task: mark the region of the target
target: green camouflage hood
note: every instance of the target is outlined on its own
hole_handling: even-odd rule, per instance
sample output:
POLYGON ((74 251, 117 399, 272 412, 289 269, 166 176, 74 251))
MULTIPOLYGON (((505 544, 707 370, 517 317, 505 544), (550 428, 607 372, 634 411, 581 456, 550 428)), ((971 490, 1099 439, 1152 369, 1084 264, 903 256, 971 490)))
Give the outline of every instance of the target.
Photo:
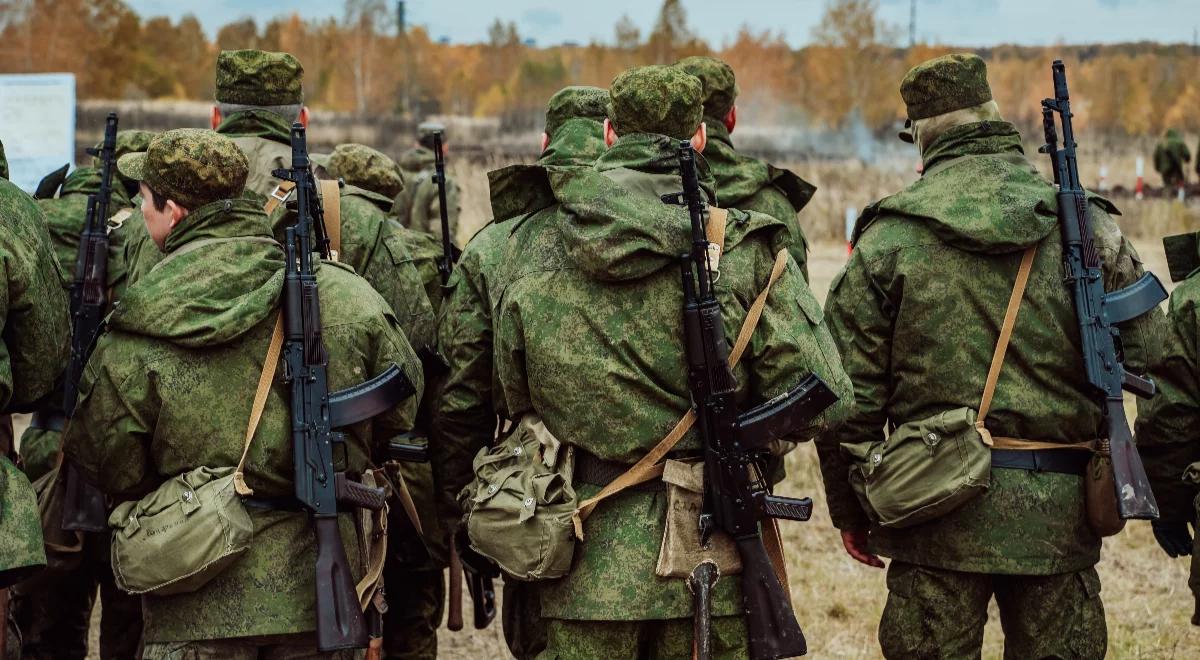
POLYGON ((290 132, 291 124, 283 117, 277 114, 263 110, 252 109, 233 113, 223 118, 215 131, 229 137, 259 137, 290 145, 290 132))
POLYGON ((278 308, 284 273, 284 258, 279 246, 271 244, 271 226, 258 201, 242 199, 216 201, 191 212, 168 236, 166 242, 167 257, 152 270, 129 287, 108 318, 109 328, 164 340, 189 349, 222 345, 239 337, 259 324, 278 308))
MULTIPOLYGON (((101 182, 99 170, 93 167, 80 167, 67 176, 62 185, 59 197, 71 194, 90 194, 99 192, 101 182)), ((113 185, 109 205, 110 214, 120 209, 132 206, 132 200, 121 185, 113 185)))
POLYGON ((594 119, 577 117, 562 121, 551 136, 546 148, 539 157, 538 164, 545 166, 585 166, 593 164, 606 150, 603 135, 603 123, 594 119))
MULTIPOLYGON (((435 161, 435 157, 433 151, 424 147, 416 147, 405 152, 401 155, 397 162, 404 171, 419 171, 428 168, 433 168, 435 161)), ((412 182, 405 182, 409 186, 412 182)))
POLYGON ((590 167, 605 151, 601 122, 584 118, 569 118, 560 123, 538 161, 535 165, 513 165, 488 172, 490 199, 493 217, 497 222, 540 210, 555 203, 554 195, 549 186, 544 168, 590 167))
POLYGON ((908 216, 914 221, 926 222, 938 236, 952 246, 969 251, 987 253, 1006 253, 1020 250, 1040 241, 1057 228, 1055 191, 1024 156, 1019 132, 1008 122, 981 122, 954 127, 935 140, 925 152, 925 173, 921 179, 898 194, 887 197, 868 209, 859 223, 856 237, 878 213, 908 216), (951 171, 954 176, 941 176, 951 171))
POLYGON ((741 208, 738 203, 751 197, 768 185, 775 185, 782 191, 797 212, 803 209, 813 197, 816 187, 787 170, 777 168, 765 162, 740 153, 734 149, 729 131, 722 122, 708 123, 708 140, 703 156, 710 166, 717 195, 718 205, 724 207, 741 208))

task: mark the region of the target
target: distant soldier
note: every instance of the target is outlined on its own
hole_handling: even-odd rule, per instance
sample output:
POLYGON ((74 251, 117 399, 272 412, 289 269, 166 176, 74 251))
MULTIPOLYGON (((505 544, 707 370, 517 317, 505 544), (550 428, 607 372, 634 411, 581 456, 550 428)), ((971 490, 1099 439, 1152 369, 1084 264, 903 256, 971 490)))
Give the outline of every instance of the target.
MULTIPOLYGON (((435 159, 433 135, 440 130, 443 134, 442 150, 445 156, 448 144, 445 140, 445 127, 432 121, 419 124, 417 145, 400 155, 399 162, 405 181, 405 190, 395 198, 393 213, 404 226, 432 235, 441 242, 440 203, 437 183, 433 180, 435 159)), ((457 244, 457 230, 461 208, 459 187, 453 178, 447 176, 446 185, 448 223, 450 230, 451 242, 457 244)))
POLYGON ((1191 160, 1191 154, 1182 137, 1177 129, 1169 128, 1165 133, 1161 141, 1156 145, 1153 158, 1154 166, 1157 172, 1161 175, 1164 187, 1171 188, 1182 187, 1186 182, 1186 175, 1187 165, 1191 160))
MULTIPOLYGON (((25 657, 36 658, 81 657, 87 654, 90 620, 98 588, 101 607, 99 654, 102 659, 136 657, 142 633, 141 598, 121 592, 115 585, 109 559, 110 533, 84 533, 79 568, 56 576, 53 581, 39 581, 35 589, 20 594, 18 613, 24 633, 25 657)), ((57 197, 39 200, 64 280, 63 289, 68 290, 74 273, 81 234, 85 225, 89 195, 100 192, 99 162, 94 159, 91 167, 79 167, 64 179, 57 197)), ((36 412, 21 439, 21 455, 28 478, 36 480, 53 469, 61 448, 61 431, 66 421, 62 412, 60 395, 36 412)), ((115 172, 108 209, 114 216, 108 220, 109 251, 108 272, 110 302, 116 302, 125 286, 123 223, 132 214, 132 197, 137 194, 137 183, 115 172)), ((146 150, 153 135, 146 131, 127 130, 117 133, 115 156, 146 150)))
MULTIPOLYGON (((499 301, 507 242, 518 220, 532 219, 537 214, 554 213, 555 199, 535 194, 539 187, 528 185, 531 175, 545 177, 540 168, 589 168, 604 152, 603 123, 609 98, 606 90, 593 87, 567 87, 553 95, 548 103, 540 157, 535 166, 518 165, 490 172, 493 220, 467 243, 451 277, 439 331, 439 348, 450 363, 450 374, 440 394, 437 413, 437 450, 447 456, 443 487, 450 528, 462 514, 453 498, 472 479, 471 461, 480 449, 493 443, 498 417, 510 417, 493 386, 493 347, 494 307, 499 301)), ((520 660, 531 659, 545 647, 545 628, 541 623, 536 585, 505 579, 503 605, 504 634, 511 652, 520 660)))
MULTIPOLYGON (((242 196, 249 171, 246 157, 232 140, 207 130, 180 129, 158 135, 145 153, 125 155, 117 164, 126 176, 141 181, 142 209, 151 238, 168 256, 132 285, 109 318, 80 383, 80 404, 64 435, 66 454, 94 483, 117 500, 139 500, 171 478, 204 467, 216 469, 240 464, 255 387, 267 365, 268 348, 279 316, 285 264, 260 200, 242 196)), ((196 590, 145 596, 145 658, 352 658, 357 651, 317 652, 315 633, 315 533, 306 513, 295 506, 289 386, 276 374, 245 461, 245 482, 254 495, 244 499, 255 534, 245 552, 196 590)), ((347 267, 323 261, 315 273, 319 284, 324 346, 329 355, 328 387, 332 391, 359 384, 396 364, 421 392, 420 366, 387 303, 347 267)), ((386 441, 412 428, 417 402, 413 398, 371 420, 345 428, 346 444, 334 456, 350 474, 362 472, 386 447, 386 441)), ((349 558, 362 557, 350 514, 343 515, 342 540, 349 558)), ((361 578, 366 567, 351 559, 352 573, 361 578)), ((178 557, 147 557, 143 561, 178 562, 178 557)))
POLYGON ((0 302, 0 376, 0 409, 6 429, 0 429, 0 638, 6 647, 7 659, 21 654, 21 640, 8 607, 8 588, 41 569, 46 563, 38 507, 29 481, 15 464, 17 460, 8 413, 29 411, 42 399, 51 395, 69 356, 69 324, 68 303, 44 220, 34 200, 7 180, 8 164, 0 144, 0 262, 5 264, 0 302))
POLYGON ((692 56, 679 61, 676 65, 699 79, 704 87, 704 115, 709 141, 704 154, 713 176, 718 206, 765 213, 785 223, 792 234, 793 242, 789 251, 807 279, 807 242, 797 215, 810 201, 816 188, 792 172, 740 153, 734 149, 731 137, 737 122, 736 99, 739 93, 733 69, 722 60, 707 56, 692 56))
MULTIPOLYGON (((915 143, 924 165, 923 177, 908 187, 867 207, 857 224, 852 257, 832 283, 825 314, 855 388, 856 411, 843 427, 816 440, 829 509, 848 554, 859 562, 883 568, 879 554, 892 558, 887 570, 888 599, 877 634, 887 658, 978 658, 990 601, 995 597, 1004 629, 1006 658, 1103 658, 1108 641, 1096 565, 1102 543, 1086 519, 1083 475, 1092 453, 1084 448, 1103 433, 1104 420, 1084 377, 1074 303, 1062 279, 1063 255, 1054 188, 1025 156, 1019 131, 1001 117, 988 83, 984 61, 973 54, 952 54, 925 61, 909 71, 899 86, 909 119, 901 139, 915 143), (1014 317, 1006 318, 1011 299, 1023 300, 1014 317), (1011 327, 1011 340, 1002 345, 1002 327, 1011 327)), ((1141 261, 1110 216, 1117 211, 1109 201, 1092 195, 1089 209, 1108 289, 1129 285, 1142 273, 1141 261)), ((1121 325, 1130 371, 1145 371, 1162 320, 1151 313, 1121 325)))
POLYGON ((1200 526, 1200 438, 1195 431, 1200 425, 1200 353, 1197 348, 1200 337, 1200 252, 1197 233, 1163 239, 1172 281, 1180 282, 1172 293, 1169 304, 1168 329, 1159 362, 1152 367, 1150 374, 1157 387, 1157 394, 1140 407, 1136 423, 1137 442, 1160 512, 1160 518, 1151 524, 1155 539, 1169 557, 1191 556, 1191 574, 1188 584, 1193 596, 1191 623, 1200 626, 1200 554, 1193 546, 1194 533, 1200 526))

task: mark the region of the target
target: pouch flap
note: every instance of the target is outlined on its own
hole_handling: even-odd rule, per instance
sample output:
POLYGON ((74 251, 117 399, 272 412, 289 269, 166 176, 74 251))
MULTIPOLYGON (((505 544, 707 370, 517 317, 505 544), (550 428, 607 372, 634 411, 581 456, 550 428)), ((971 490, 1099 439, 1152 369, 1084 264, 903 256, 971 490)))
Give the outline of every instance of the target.
POLYGON ((702 493, 704 478, 704 461, 683 461, 670 459, 665 461, 662 480, 667 483, 695 493, 702 493))

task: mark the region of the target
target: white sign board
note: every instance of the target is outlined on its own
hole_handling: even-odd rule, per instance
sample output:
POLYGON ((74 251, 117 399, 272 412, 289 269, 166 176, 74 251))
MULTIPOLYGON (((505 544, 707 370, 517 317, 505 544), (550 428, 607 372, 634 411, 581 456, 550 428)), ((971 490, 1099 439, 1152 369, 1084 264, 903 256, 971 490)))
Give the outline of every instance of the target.
POLYGON ((75 79, 73 74, 0 74, 0 140, 3 144, 10 171, 10 180, 24 190, 32 193, 42 178, 48 173, 74 161, 75 151, 75 79))

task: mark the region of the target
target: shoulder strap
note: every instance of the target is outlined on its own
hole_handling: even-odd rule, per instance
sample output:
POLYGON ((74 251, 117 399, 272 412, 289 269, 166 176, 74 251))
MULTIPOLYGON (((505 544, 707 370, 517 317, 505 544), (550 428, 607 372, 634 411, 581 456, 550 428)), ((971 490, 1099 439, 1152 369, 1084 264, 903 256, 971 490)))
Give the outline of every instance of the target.
POLYGON ((1028 248, 1022 256, 1015 283, 1008 302, 999 337, 995 346, 978 411, 976 425, 986 445, 993 445, 992 437, 985 427, 984 422, 988 414, 1003 363, 1031 270, 1038 245, 1034 244, 1028 248))
MULTIPOLYGON (((628 488, 661 476, 663 469, 662 459, 671 451, 693 426, 696 420, 695 408, 689 410, 668 434, 638 462, 607 485, 596 495, 581 504, 573 516, 576 537, 583 539, 582 523, 601 501, 628 488)), ((730 367, 736 366, 747 347, 764 309, 767 297, 773 285, 785 272, 788 261, 788 253, 782 249, 777 255, 768 282, 756 298, 744 320, 729 356, 730 367)))
POLYGON ((321 189, 323 214, 332 252, 333 260, 337 261, 337 256, 341 250, 341 229, 340 206, 341 189, 338 180, 321 180, 319 184, 321 189))
POLYGON ((262 416, 280 356, 283 339, 283 310, 278 314, 253 402, 251 413, 245 435, 243 451, 234 475, 234 484, 237 494, 244 497, 251 496, 255 493, 244 481, 244 468, 252 441, 262 416))
POLYGON ((286 201, 292 191, 295 187, 295 183, 290 181, 281 181, 271 193, 264 205, 264 210, 267 215, 271 215, 275 209, 286 201))

